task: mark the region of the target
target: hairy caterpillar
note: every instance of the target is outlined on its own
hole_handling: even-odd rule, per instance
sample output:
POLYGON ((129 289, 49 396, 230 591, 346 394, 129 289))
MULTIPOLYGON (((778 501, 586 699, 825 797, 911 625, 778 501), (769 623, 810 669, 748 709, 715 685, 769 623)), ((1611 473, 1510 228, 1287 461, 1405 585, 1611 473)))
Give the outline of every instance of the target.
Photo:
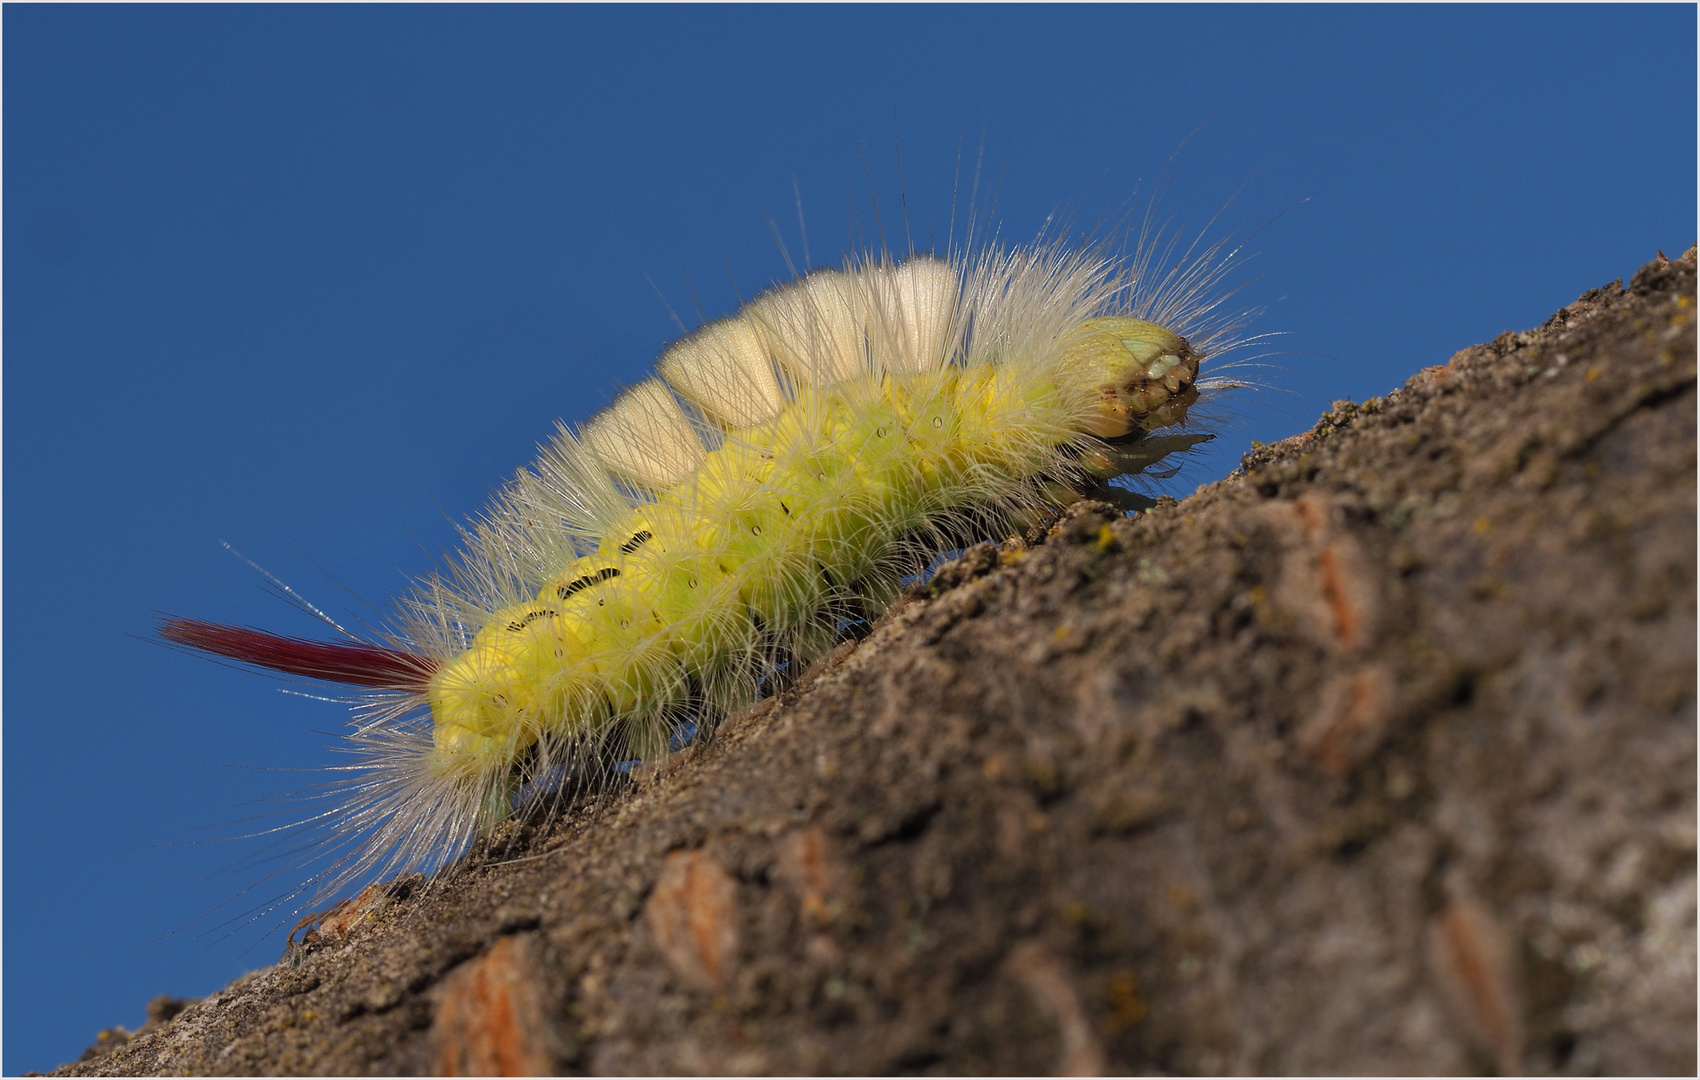
POLYGON ((1042 238, 1030 247, 976 247, 945 256, 872 254, 780 285, 668 348, 655 372, 575 431, 565 426, 463 532, 463 551, 399 602, 394 624, 377 639, 309 640, 173 617, 160 627, 167 641, 284 673, 359 687, 348 742, 357 762, 327 792, 341 804, 320 819, 344 853, 317 881, 323 895, 361 876, 437 870, 501 820, 593 781, 621 761, 654 760, 756 696, 772 672, 822 655, 849 626, 880 610, 937 555, 1088 495, 1138 509, 1151 501, 1109 481, 1142 474, 1212 436, 1183 429, 1196 402, 1228 382, 1200 377, 1200 362, 1236 346, 1243 319, 1222 310, 1217 288, 1235 253, 1219 243, 1165 273, 1152 273, 1155 250, 1143 243, 1131 257, 1042 238))

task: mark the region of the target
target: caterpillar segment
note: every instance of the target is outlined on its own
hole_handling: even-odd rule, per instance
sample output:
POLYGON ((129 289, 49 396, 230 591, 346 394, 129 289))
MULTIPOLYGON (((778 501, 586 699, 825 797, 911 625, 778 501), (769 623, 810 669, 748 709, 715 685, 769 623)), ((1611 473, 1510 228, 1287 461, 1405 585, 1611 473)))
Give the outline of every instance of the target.
POLYGON ((348 830, 371 827, 375 807, 387 812, 359 865, 397 871, 417 868, 496 822, 550 770, 589 754, 613 760, 664 756, 680 723, 705 724, 752 699, 777 663, 808 660, 830 648, 844 620, 882 607, 932 555, 1090 493, 1136 507, 1150 503, 1109 480, 1152 470, 1209 435, 1177 431, 1200 396, 1200 353, 1176 331, 1126 312, 1131 289, 1118 264, 1043 246, 952 262, 921 255, 816 272, 772 291, 667 349, 650 377, 575 432, 564 427, 468 530, 462 556, 404 601, 396 635, 389 643, 323 644, 186 620, 167 620, 161 635, 182 645, 280 671, 389 692, 353 740, 372 774, 345 814, 348 830))

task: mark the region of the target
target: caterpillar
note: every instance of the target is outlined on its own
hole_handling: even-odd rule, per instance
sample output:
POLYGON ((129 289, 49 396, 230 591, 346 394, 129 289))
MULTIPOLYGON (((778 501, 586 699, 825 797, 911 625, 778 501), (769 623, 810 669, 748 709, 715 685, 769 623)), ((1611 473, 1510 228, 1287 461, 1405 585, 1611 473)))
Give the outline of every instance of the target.
POLYGON ((389 627, 320 641, 172 616, 158 630, 168 643, 280 673, 355 687, 347 746, 355 761, 324 789, 334 808, 316 818, 340 854, 318 882, 324 895, 359 877, 438 871, 505 819, 555 802, 626 763, 658 760, 760 695, 778 673, 798 670, 883 609, 941 553, 1006 532, 1084 496, 1134 509, 1153 505, 1127 478, 1167 474, 1174 457, 1213 437, 1188 423, 1201 400, 1235 383, 1201 375, 1201 363, 1243 343, 1244 316, 1224 310, 1218 286, 1236 253, 1222 242, 1162 273, 1145 234, 1131 256, 1103 244, 1076 246, 1043 236, 1029 246, 978 245, 936 254, 871 252, 778 285, 665 349, 653 373, 577 429, 565 424, 462 531, 462 549, 399 601, 389 627))

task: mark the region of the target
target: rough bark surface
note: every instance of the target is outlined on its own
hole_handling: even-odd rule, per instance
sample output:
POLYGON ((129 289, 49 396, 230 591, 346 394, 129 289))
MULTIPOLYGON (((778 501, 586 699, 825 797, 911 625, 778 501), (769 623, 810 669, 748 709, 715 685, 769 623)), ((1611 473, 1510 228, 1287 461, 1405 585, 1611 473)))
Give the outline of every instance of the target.
POLYGON ((510 829, 505 855, 470 859, 428 888, 400 882, 361 920, 329 920, 306 949, 130 1036, 118 1029, 62 1073, 1138 1073, 1694 1073, 1696 1069, 1696 405, 1694 251, 1584 296, 1538 328, 1465 350, 1383 398, 1337 405, 1309 432, 1250 453, 1232 476, 1132 519, 1083 504, 1034 545, 973 548, 857 645, 843 647, 791 689, 730 720, 712 740, 545 828, 510 829))

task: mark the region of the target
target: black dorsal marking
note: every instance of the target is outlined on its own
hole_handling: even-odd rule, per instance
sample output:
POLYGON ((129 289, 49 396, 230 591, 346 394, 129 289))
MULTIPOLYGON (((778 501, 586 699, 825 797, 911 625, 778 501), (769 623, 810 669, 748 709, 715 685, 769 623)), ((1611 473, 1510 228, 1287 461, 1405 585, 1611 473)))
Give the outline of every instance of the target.
POLYGON ((634 552, 646 542, 652 538, 652 533, 646 530, 637 532, 631 539, 620 545, 620 551, 628 554, 634 552))
POLYGON ((545 617, 553 618, 556 613, 553 609, 542 609, 528 612, 522 619, 513 621, 508 624, 508 629, 513 632, 521 632, 532 621, 545 617))
POLYGON ((619 576, 621 570, 611 567, 605 567, 591 574, 585 575, 568 583, 557 587, 558 596, 563 600, 577 592, 619 576))

